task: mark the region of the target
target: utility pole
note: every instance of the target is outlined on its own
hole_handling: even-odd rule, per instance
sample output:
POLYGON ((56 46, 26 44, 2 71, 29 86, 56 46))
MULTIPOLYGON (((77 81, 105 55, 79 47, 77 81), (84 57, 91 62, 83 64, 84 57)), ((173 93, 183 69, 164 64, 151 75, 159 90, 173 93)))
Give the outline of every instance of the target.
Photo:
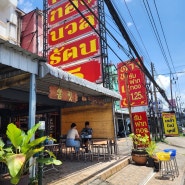
POLYGON ((180 107, 181 101, 180 103, 181 96, 176 96, 176 111, 178 120, 180 125, 181 125, 181 118, 180 111, 180 107))
POLYGON ((155 123, 155 113, 153 107, 153 93, 151 85, 151 82, 149 82, 147 86, 148 95, 149 103, 149 110, 150 126, 150 131, 152 134, 152 138, 155 138, 156 140, 157 132, 157 131, 155 123))
MULTIPOLYGON (((163 137, 163 132, 162 125, 160 123, 159 113, 158 115, 159 112, 158 105, 157 95, 155 86, 153 86, 154 97, 155 105, 155 113, 154 118, 156 114, 157 122, 157 127, 155 127, 159 129, 155 131, 157 132, 156 133, 160 132, 159 133, 160 139, 161 141, 163 137)), ((152 73, 153 79, 154 77, 154 67, 153 63, 151 63, 151 67, 152 73)), ((155 141, 157 139, 156 137, 155 141)))
POLYGON ((171 98, 171 102, 170 100, 171 105, 171 109, 173 112, 174 108, 173 97, 172 84, 172 80, 171 71, 170 74, 170 86, 171 98))

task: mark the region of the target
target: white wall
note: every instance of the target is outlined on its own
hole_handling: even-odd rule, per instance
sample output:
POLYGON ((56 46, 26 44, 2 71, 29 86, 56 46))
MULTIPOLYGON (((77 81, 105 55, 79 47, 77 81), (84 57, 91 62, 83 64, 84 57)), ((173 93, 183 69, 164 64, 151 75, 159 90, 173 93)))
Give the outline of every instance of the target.
POLYGON ((0 38, 10 41, 12 43, 16 44, 18 43, 17 32, 17 25, 18 19, 16 11, 17 4, 17 0, 0 0, 0 38))

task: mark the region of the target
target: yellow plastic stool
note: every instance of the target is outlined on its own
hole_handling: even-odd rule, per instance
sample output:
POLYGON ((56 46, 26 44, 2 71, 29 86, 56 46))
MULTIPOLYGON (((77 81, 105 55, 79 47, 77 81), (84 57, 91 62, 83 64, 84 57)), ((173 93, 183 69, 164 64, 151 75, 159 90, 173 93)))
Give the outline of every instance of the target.
POLYGON ((160 152, 156 153, 156 155, 157 157, 160 162, 159 166, 159 170, 161 177, 163 177, 167 176, 172 177, 172 180, 174 180, 175 176, 172 163, 170 153, 164 152, 160 152))

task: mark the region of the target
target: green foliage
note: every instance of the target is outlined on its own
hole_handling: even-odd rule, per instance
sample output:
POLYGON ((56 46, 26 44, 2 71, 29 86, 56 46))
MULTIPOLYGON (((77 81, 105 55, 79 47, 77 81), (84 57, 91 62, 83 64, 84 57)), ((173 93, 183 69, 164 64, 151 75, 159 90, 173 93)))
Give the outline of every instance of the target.
POLYGON ((132 133, 129 135, 130 139, 131 137, 134 145, 134 149, 144 149, 149 145, 150 139, 149 141, 149 137, 146 133, 144 136, 140 134, 136 134, 132 133))
POLYGON ((34 155, 39 153, 40 152, 47 152, 49 155, 49 157, 39 161, 45 164, 54 164, 58 165, 62 164, 61 161, 57 160, 54 154, 53 153, 46 150, 40 145, 46 140, 46 136, 41 137, 34 140, 31 140, 35 134, 35 133, 40 126, 40 124, 39 123, 35 125, 26 133, 20 129, 14 124, 10 123, 7 128, 6 134, 12 145, 10 147, 6 147, 3 141, 0 138, 0 162, 4 162, 7 167, 11 178, 11 183, 14 184, 18 184, 19 181, 22 175, 28 173, 29 169, 33 164, 29 164, 30 160, 34 155))
POLYGON ((150 141, 148 145, 145 150, 146 150, 146 151, 151 158, 153 156, 157 146, 155 141, 150 141))

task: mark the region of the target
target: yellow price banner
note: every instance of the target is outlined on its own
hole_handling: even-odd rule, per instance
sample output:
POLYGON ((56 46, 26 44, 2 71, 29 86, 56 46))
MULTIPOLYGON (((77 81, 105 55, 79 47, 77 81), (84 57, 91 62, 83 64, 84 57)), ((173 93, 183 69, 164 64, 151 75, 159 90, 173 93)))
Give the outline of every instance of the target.
POLYGON ((177 122, 176 121, 176 117, 174 112, 163 112, 162 115, 163 120, 164 130, 166 136, 175 136, 179 135, 178 130, 177 122))

